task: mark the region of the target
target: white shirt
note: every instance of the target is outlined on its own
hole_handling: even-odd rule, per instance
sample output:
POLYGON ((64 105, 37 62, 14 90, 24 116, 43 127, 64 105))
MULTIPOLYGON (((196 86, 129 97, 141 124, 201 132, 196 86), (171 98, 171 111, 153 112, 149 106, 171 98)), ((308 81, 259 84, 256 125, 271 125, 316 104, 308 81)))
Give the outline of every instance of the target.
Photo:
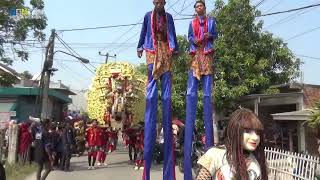
MULTIPOLYGON (((226 150, 227 149, 223 148, 214 147, 210 149, 198 160, 198 164, 202 165, 205 168, 209 171, 214 180, 222 180, 220 179, 229 180, 233 180, 234 178, 234 174, 230 166, 227 161, 226 156, 226 150)), ((249 179, 247 180, 257 180, 261 179, 261 172, 259 164, 253 154, 250 154, 246 161, 248 167, 247 170, 248 171, 249 179)))

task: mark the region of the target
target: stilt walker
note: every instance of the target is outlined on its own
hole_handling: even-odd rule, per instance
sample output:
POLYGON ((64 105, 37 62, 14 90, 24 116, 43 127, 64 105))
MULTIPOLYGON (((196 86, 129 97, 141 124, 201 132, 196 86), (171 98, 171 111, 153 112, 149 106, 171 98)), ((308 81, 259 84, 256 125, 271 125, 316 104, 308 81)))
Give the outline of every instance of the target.
POLYGON ((184 146, 184 180, 192 180, 192 159, 191 161, 192 147, 193 135, 196 117, 196 113, 198 97, 198 85, 201 81, 203 92, 203 107, 204 109, 203 116, 205 127, 206 142, 205 143, 207 149, 213 145, 213 130, 212 107, 212 100, 213 68, 214 50, 213 43, 217 36, 216 25, 215 19, 205 15, 205 3, 202 1, 197 1, 194 6, 197 15, 190 23, 189 27, 188 38, 190 45, 190 55, 192 56, 192 60, 188 76, 186 104, 186 120, 184 146))
POLYGON ((163 178, 167 180, 175 180, 175 169, 173 145, 172 139, 171 114, 172 110, 171 109, 171 63, 172 55, 178 51, 178 47, 174 23, 172 15, 166 12, 164 8, 165 4, 165 0, 153 0, 154 10, 146 13, 143 23, 137 50, 137 56, 141 59, 144 49, 146 53, 148 80, 146 92, 146 102, 144 148, 144 167, 143 180, 150 180, 150 172, 153 150, 156 138, 157 101, 158 97, 157 80, 161 80, 162 116, 164 133, 164 150, 163 178))

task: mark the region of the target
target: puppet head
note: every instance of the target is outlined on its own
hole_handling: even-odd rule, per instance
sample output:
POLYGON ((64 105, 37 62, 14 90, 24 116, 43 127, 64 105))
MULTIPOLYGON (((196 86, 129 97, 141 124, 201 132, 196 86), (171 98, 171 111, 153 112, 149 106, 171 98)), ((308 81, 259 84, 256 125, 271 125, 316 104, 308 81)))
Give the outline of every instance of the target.
POLYGON ((245 159, 252 152, 259 163, 261 168, 261 175, 263 180, 267 180, 266 165, 264 151, 264 139, 263 133, 264 129, 263 125, 259 119, 252 111, 248 109, 243 108, 237 110, 232 114, 226 130, 226 142, 225 142, 227 150, 227 160, 230 165, 231 169, 233 169, 237 179, 246 180, 248 179, 247 167, 245 159))

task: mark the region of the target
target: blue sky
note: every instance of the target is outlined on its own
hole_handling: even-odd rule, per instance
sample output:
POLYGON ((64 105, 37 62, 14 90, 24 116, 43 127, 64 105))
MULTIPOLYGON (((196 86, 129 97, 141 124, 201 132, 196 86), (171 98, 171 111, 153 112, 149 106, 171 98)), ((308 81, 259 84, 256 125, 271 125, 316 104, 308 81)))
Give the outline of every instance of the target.
MULTIPOLYGON (((135 23, 140 22, 145 13, 153 8, 152 0, 119 0, 115 1, 107 0, 92 0, 88 1, 80 0, 45 0, 45 13, 48 19, 48 25, 45 32, 49 38, 52 27, 57 30, 87 27, 92 27, 135 23)), ((104 57, 98 55, 99 51, 117 55, 116 61, 125 61, 136 64, 144 62, 144 58, 138 59, 136 55, 136 46, 139 36, 141 25, 131 27, 125 27, 93 30, 66 32, 61 33, 58 35, 83 57, 88 59, 93 62, 104 62, 104 57), (129 31, 125 35, 121 36, 125 31, 129 31)), ((320 11, 320 7, 297 12, 259 18, 264 21, 264 25, 263 30, 271 32, 276 36, 286 40, 296 35, 314 28, 319 27, 320 11)), ((289 47, 304 63, 301 68, 304 74, 303 79, 305 83, 320 84, 320 59, 313 59, 302 56, 320 57, 320 51, 318 43, 320 40, 320 29, 287 41, 289 47)), ((51 79, 56 81, 59 80, 73 89, 88 89, 94 76, 94 75, 72 57, 60 53, 56 53, 54 59, 54 67, 59 69, 51 79)), ((290 9, 317 3, 320 3, 320 0, 266 0, 258 8, 263 13, 261 14, 290 9)), ((34 74, 39 73, 44 59, 40 44, 36 44, 37 48, 30 48, 30 60, 26 62, 22 62, 18 60, 14 62, 13 68, 20 72, 27 70, 34 74)), ((181 14, 192 14, 194 10, 193 7, 194 0, 167 0, 166 9, 176 18, 184 17, 175 13, 183 10, 181 14)), ((189 20, 175 21, 177 34, 184 35, 187 31, 189 20)), ((214 0, 206 0, 207 6, 207 10, 213 10, 214 0)), ((60 50, 67 51, 56 39, 56 46, 55 50, 60 50)), ((253 0, 252 5, 257 3, 261 0, 253 0)), ((114 61, 114 58, 110 58, 109 61, 114 61)), ((99 64, 93 64, 96 68, 99 64)))

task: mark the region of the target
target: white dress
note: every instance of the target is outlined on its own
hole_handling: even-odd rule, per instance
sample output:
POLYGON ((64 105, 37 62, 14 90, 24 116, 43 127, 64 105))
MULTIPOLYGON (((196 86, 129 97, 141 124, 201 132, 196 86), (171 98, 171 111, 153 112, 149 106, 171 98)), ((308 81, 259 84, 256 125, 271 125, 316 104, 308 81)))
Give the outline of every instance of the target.
MULTIPOLYGON (((198 160, 198 163, 208 170, 213 178, 213 180, 235 180, 234 174, 229 165, 226 159, 226 150, 227 149, 223 148, 214 147, 210 149, 198 160)), ((260 180, 261 178, 261 173, 259 164, 253 154, 250 154, 246 160, 248 175, 249 175, 249 179, 247 180, 260 180)))

